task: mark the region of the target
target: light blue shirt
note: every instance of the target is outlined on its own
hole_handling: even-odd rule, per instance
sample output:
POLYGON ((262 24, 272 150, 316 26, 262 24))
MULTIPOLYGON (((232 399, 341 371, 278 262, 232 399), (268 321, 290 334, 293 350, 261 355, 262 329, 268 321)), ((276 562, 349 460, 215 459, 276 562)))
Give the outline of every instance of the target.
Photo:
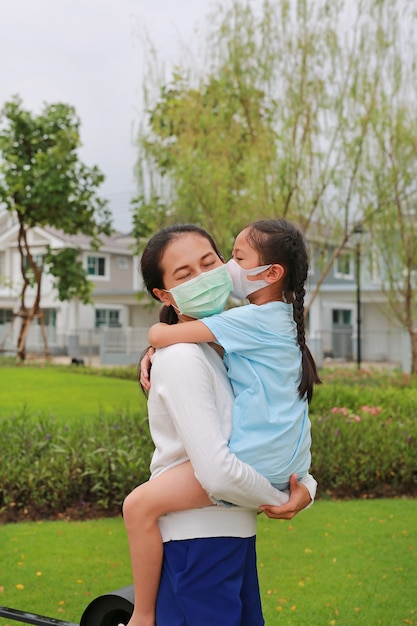
POLYGON ((200 320, 209 328, 225 351, 224 359, 235 395, 230 449, 242 460, 252 465, 273 484, 282 485, 288 482, 290 476, 294 471, 301 479, 307 472, 310 465, 311 427, 308 415, 308 401, 300 398, 297 390, 301 379, 301 353, 298 345, 292 305, 281 302, 273 302, 259 306, 251 304, 235 308, 200 320))

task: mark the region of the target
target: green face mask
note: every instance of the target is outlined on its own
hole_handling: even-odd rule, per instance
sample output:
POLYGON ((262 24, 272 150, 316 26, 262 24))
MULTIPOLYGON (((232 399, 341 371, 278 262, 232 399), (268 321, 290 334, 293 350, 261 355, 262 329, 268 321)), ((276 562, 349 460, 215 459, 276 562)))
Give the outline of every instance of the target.
POLYGON ((222 312, 225 306, 232 289, 232 280, 224 264, 212 270, 200 274, 194 278, 179 285, 167 291, 173 296, 179 313, 185 315, 198 319, 216 314, 222 312))

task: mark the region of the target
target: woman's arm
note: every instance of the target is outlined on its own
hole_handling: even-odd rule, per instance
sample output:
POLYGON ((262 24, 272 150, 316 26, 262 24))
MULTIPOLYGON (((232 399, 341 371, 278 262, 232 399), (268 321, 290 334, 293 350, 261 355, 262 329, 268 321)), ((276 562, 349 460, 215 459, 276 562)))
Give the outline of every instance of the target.
MULTIPOLYGON (((288 501, 288 494, 277 490, 251 466, 243 462, 230 452, 226 438, 222 433, 222 423, 215 397, 222 392, 215 375, 200 347, 180 344, 157 352, 154 358, 154 364, 151 394, 158 394, 162 397, 173 421, 176 430, 194 469, 197 478, 205 490, 214 498, 231 502, 241 506, 256 509, 261 505, 268 504, 278 506, 288 501)), ((223 389, 223 394, 228 392, 223 389)))
POLYGON ((270 518, 275 519, 283 519, 290 520, 299 512, 309 507, 313 502, 317 484, 314 478, 309 473, 302 481, 298 482, 296 474, 290 476, 290 497, 287 503, 277 507, 269 505, 264 505, 260 507, 261 511, 270 518), (309 492, 313 489, 313 493, 309 492))
POLYGON ((155 324, 149 329, 148 336, 148 340, 151 346, 155 348, 160 348, 177 343, 198 343, 215 341, 215 337, 207 327, 201 322, 197 320, 184 323, 180 323, 171 325, 162 323, 155 324))

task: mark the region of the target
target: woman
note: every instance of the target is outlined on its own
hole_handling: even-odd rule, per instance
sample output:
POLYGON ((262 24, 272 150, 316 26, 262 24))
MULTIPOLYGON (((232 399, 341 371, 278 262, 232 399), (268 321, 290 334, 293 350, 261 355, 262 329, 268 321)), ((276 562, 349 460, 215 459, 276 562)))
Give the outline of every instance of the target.
MULTIPOLYGON (((255 539, 257 509, 266 503, 271 506, 263 507, 268 517, 289 518, 309 504, 315 492, 315 481, 310 475, 304 480, 311 493, 293 477, 290 502, 280 507, 272 505, 282 502, 278 491, 251 467, 230 453, 227 443, 230 434, 233 395, 221 357, 209 344, 179 344, 157 351, 153 359, 152 378, 148 408, 151 433, 156 447, 151 466, 152 480, 156 481, 163 472, 190 460, 200 484, 214 499, 236 503, 236 507, 208 506, 195 510, 178 511, 173 500, 172 512, 159 520, 159 528, 164 544, 164 557, 156 609, 156 623, 160 626, 212 626, 218 623, 234 626, 259 626, 263 624, 256 567, 255 539)), ((223 262, 211 237, 204 231, 193 225, 177 225, 162 230, 149 240, 142 257, 142 274, 149 293, 158 300, 167 302, 166 295, 177 286, 211 270, 222 267, 223 262)), ((136 602, 143 604, 147 601, 139 596, 145 585, 142 569, 138 566, 144 546, 137 542, 137 527, 148 522, 141 515, 140 502, 134 491, 124 502, 124 516, 130 544, 136 602)), ((209 297, 200 305, 196 304, 196 298, 177 317, 174 298, 165 312, 173 323, 190 319, 184 312, 196 311, 195 306, 203 306, 205 315, 211 315, 210 306, 218 308, 223 297, 213 284, 208 286, 209 297)), ((155 624, 153 615, 139 617, 134 613, 130 625, 155 624)))

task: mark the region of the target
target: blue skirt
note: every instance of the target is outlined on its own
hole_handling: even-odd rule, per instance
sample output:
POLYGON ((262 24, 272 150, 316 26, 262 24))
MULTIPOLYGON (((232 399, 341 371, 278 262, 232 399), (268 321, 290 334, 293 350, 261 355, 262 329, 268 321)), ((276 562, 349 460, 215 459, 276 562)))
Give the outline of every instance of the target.
POLYGON ((158 626, 264 626, 261 606, 256 561, 255 538, 216 537, 165 542, 164 547, 164 558, 156 610, 156 622, 158 626))

